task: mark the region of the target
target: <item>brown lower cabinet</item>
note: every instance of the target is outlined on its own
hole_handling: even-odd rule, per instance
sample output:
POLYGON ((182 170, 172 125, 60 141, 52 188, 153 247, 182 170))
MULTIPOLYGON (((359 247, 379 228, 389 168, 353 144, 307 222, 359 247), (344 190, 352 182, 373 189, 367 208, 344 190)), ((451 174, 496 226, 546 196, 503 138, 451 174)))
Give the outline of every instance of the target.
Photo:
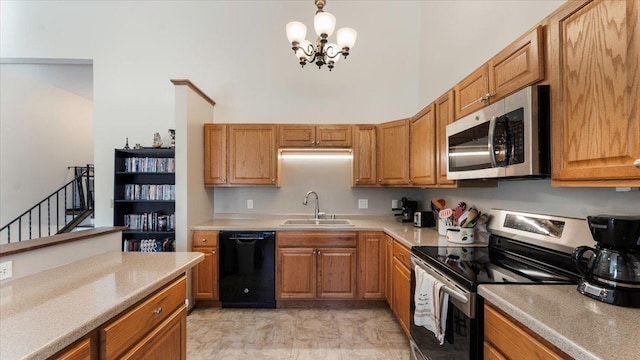
POLYGON ((361 299, 385 299, 385 256, 386 240, 384 232, 359 232, 358 237, 358 261, 359 265, 358 282, 358 297, 361 299))
POLYGON ((398 242, 394 240, 393 249, 392 278, 392 309, 406 335, 410 337, 410 308, 411 286, 410 255, 410 251, 398 242))
POLYGON ((571 357, 534 333, 529 329, 514 319, 498 310, 488 303, 485 303, 484 314, 484 359, 515 359, 522 360, 535 359, 539 360, 552 359, 571 359, 571 357))
POLYGON ((51 357, 51 359, 78 360, 83 359, 186 359, 186 276, 183 274, 160 289, 89 333, 80 340, 51 357))
POLYGON ((356 254, 357 232, 280 232, 277 237, 276 260, 276 300, 341 299, 357 299, 357 267, 356 254))
POLYGON ((192 273, 192 283, 194 299, 199 300, 215 301, 219 300, 218 281, 218 265, 219 261, 218 248, 218 231, 194 231, 192 237, 192 248, 194 252, 202 252, 205 259, 194 267, 192 273))

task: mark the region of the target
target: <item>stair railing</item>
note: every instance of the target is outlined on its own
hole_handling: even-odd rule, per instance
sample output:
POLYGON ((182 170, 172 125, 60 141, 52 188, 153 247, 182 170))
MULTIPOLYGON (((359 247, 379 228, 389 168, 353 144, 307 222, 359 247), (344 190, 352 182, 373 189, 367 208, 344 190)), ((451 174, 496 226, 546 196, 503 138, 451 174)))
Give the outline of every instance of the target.
POLYGON ((73 167, 75 177, 70 181, 0 229, 0 243, 9 243, 52 235, 52 226, 54 229, 53 234, 68 232, 93 213, 94 205, 93 185, 94 177, 94 167, 91 163, 83 167, 73 167), (23 237, 23 231, 28 233, 28 239, 25 233, 23 237))

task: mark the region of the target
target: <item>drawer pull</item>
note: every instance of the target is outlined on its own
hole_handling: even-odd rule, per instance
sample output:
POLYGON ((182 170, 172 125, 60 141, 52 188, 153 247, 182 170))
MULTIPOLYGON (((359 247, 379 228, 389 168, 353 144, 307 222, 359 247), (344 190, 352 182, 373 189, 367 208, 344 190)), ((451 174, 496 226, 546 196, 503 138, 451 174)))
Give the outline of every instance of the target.
POLYGON ((201 240, 203 243, 207 241, 207 239, 206 238, 202 238, 202 240, 201 240))
POLYGON ((156 315, 160 315, 162 312, 162 308, 160 307, 154 310, 153 311, 154 314, 156 315))

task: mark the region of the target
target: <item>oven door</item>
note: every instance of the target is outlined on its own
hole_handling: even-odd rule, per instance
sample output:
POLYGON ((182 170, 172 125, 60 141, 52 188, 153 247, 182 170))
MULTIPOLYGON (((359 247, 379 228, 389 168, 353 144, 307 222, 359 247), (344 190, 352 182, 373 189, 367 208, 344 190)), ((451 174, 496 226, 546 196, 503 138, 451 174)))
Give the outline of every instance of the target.
POLYGON ((444 275, 415 256, 412 256, 411 303, 410 329, 411 337, 411 353, 412 359, 421 360, 426 359, 437 360, 478 359, 482 359, 482 336, 479 332, 475 306, 475 294, 465 290, 444 275), (445 284, 445 290, 449 295, 449 301, 444 344, 440 345, 434 334, 424 327, 415 325, 414 319, 415 307, 415 295, 416 277, 415 266, 418 266, 445 284))

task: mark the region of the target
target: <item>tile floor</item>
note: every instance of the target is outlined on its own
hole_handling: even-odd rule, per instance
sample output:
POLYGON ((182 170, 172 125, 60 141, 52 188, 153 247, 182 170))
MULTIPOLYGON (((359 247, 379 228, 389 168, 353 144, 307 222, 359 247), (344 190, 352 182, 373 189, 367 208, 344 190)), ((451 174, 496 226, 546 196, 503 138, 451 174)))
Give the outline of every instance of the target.
POLYGON ((187 359, 215 360, 262 359, 294 360, 318 359, 327 360, 355 360, 359 359, 376 360, 409 360, 409 342, 390 310, 385 308, 365 309, 232 309, 204 308, 194 310, 187 318, 187 359))

